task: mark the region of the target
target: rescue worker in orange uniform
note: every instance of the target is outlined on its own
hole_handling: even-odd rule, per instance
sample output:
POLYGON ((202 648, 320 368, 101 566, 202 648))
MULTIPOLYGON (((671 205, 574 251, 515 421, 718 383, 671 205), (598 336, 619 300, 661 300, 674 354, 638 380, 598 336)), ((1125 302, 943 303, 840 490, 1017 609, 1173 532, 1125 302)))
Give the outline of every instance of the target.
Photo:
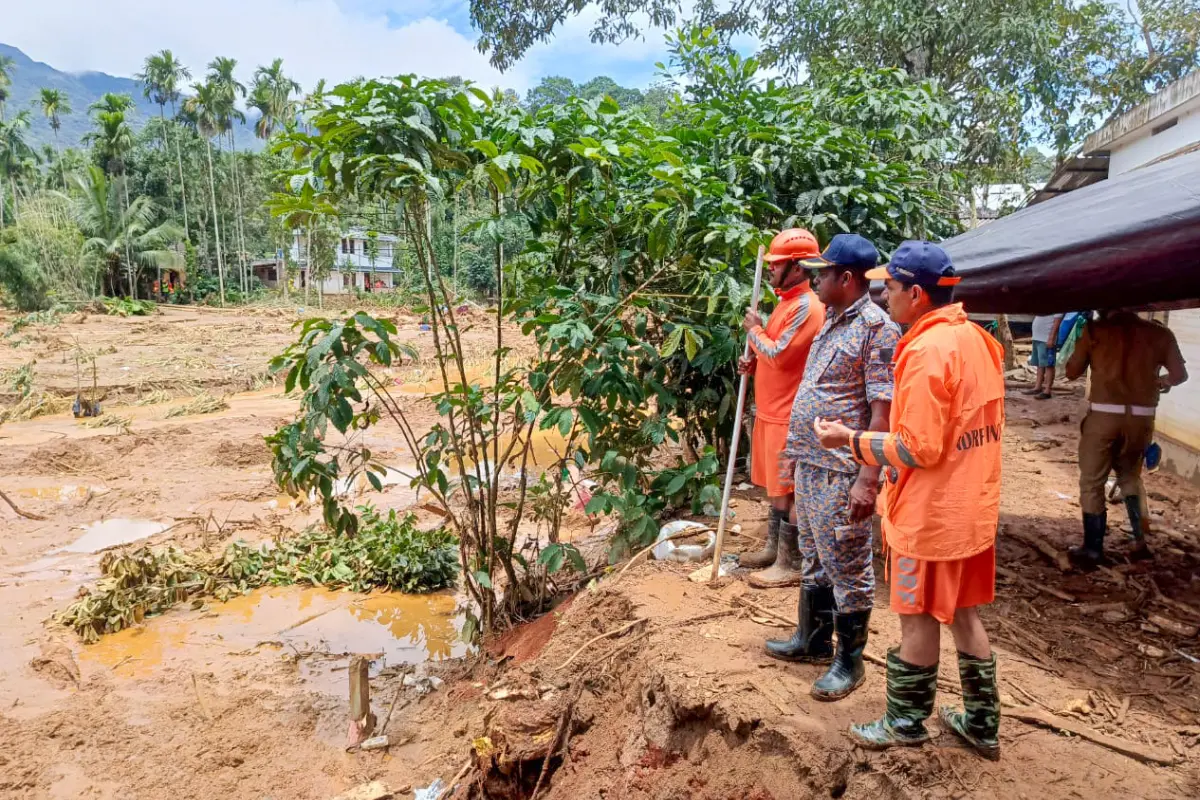
POLYGON ((786 444, 793 400, 802 378, 812 341, 825 323, 825 308, 810 287, 808 272, 801 262, 819 255, 820 249, 815 236, 805 229, 788 229, 775 236, 764 259, 770 270, 769 281, 780 301, 765 324, 755 309, 748 309, 744 319, 752 354, 739 362, 739 373, 754 375, 755 414, 751 439, 751 482, 765 488, 771 506, 766 545, 760 552, 741 556, 740 565, 764 571, 750 575, 750 584, 763 588, 799 585, 801 580, 800 558, 797 543, 798 532, 793 520, 793 486, 779 472, 778 463, 786 444))
POLYGON ((931 714, 936 696, 941 624, 949 626, 955 642, 965 711, 942 707, 940 721, 987 758, 998 759, 999 700, 995 657, 976 608, 994 600, 995 546, 999 510, 1004 402, 1003 351, 999 343, 968 319, 961 304, 951 303, 952 287, 959 281, 946 251, 926 241, 903 242, 886 267, 868 272, 868 278, 886 280, 885 297, 893 321, 910 326, 896 348, 889 432, 854 431, 836 421, 814 420, 814 430, 826 448, 849 446, 860 464, 883 466, 886 480, 881 512, 884 541, 890 552, 891 606, 901 617, 901 645, 887 654, 887 713, 875 722, 851 726, 851 736, 862 746, 879 750, 896 745, 918 745, 930 739, 924 723, 931 714))

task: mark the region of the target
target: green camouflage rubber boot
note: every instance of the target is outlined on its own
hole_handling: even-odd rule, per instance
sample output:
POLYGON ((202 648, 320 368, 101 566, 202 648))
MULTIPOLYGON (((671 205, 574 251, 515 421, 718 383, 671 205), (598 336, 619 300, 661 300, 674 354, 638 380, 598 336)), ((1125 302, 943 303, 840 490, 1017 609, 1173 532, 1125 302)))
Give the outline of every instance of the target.
POLYGON ((942 723, 971 745, 976 752, 991 760, 998 760, 1000 756, 998 737, 1000 717, 1000 702, 996 678, 996 658, 994 652, 989 659, 980 659, 958 652, 959 672, 964 701, 964 711, 959 711, 947 706, 940 707, 939 714, 942 723))
POLYGON ((885 715, 872 723, 851 725, 850 737, 865 748, 879 750, 895 746, 917 746, 929 740, 930 736, 924 724, 933 711, 937 687, 938 665, 916 666, 901 660, 898 655, 899 648, 888 651, 887 664, 887 701, 885 715))

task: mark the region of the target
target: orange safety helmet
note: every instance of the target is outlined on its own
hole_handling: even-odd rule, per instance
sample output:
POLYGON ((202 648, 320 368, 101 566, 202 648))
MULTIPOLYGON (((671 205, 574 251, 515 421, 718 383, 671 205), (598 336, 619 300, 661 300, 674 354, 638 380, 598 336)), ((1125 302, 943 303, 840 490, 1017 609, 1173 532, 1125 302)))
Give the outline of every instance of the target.
POLYGON ((765 262, 772 263, 784 261, 812 258, 820 255, 820 247, 814 235, 806 229, 798 228, 792 228, 781 231, 771 242, 768 253, 764 258, 765 262))

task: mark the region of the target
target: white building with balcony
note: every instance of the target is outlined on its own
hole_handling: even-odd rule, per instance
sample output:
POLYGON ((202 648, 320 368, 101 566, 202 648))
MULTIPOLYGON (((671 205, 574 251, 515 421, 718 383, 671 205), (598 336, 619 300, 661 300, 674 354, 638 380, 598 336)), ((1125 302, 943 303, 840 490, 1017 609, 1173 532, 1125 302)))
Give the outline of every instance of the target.
MULTIPOLYGON (((362 291, 392 291, 402 270, 393 263, 398 256, 399 238, 389 234, 369 232, 363 229, 351 229, 344 233, 336 248, 333 271, 321 282, 320 289, 324 294, 349 294, 356 289, 362 291)), ((291 260, 298 266, 292 287, 301 290, 305 287, 307 253, 303 233, 297 230, 291 249, 291 260)))

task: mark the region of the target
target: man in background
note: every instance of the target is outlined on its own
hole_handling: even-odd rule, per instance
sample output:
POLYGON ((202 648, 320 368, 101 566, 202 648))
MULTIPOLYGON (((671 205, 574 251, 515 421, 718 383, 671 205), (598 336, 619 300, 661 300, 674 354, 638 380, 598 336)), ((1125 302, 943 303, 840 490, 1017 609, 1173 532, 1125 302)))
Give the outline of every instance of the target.
POLYGON ((1031 363, 1037 370, 1034 387, 1022 391, 1023 394, 1034 396, 1038 399, 1050 399, 1052 386, 1055 376, 1057 335, 1064 316, 1063 314, 1035 316, 1032 325, 1032 344, 1031 363))
POLYGON ((747 311, 743 324, 748 333, 751 355, 739 362, 739 373, 754 375, 755 415, 751 438, 751 482, 766 489, 770 507, 766 544, 760 552, 740 556, 740 566, 766 571, 751 576, 764 588, 798 585, 800 578, 796 528, 792 521, 793 489, 790 481, 780 476, 777 464, 788 435, 788 423, 794 396, 799 385, 813 338, 824 323, 824 307, 811 290, 806 269, 800 262, 819 254, 819 246, 814 236, 805 229, 787 229, 774 238, 764 259, 770 268, 769 281, 780 301, 765 324, 755 308, 747 311))
POLYGON ((1088 322, 1067 364, 1066 375, 1070 381, 1081 376, 1091 367, 1089 410, 1082 423, 1079 448, 1080 494, 1084 533, 1083 545, 1069 550, 1070 559, 1079 568, 1090 569, 1104 563, 1104 541, 1107 530, 1105 487, 1110 472, 1116 470, 1117 482, 1123 496, 1135 543, 1129 558, 1145 558, 1151 555, 1145 539, 1148 526, 1141 475, 1145 452, 1152 440, 1159 394, 1187 380, 1186 366, 1173 333, 1167 327, 1141 318, 1129 311, 1100 312, 1099 318, 1088 322))
POLYGON ((836 418, 856 429, 886 431, 893 390, 891 362, 900 334, 899 329, 871 299, 866 273, 878 263, 878 250, 865 238, 851 234, 838 234, 820 257, 804 262, 814 270, 813 284, 826 310, 826 322, 812 345, 803 379, 792 406, 790 430, 780 469, 794 479, 803 579, 800 592, 797 629, 789 640, 767 640, 767 654, 785 661, 833 663, 813 685, 810 693, 818 700, 837 700, 850 694, 865 678, 863 659, 875 590, 872 543, 872 526, 881 468, 857 463, 848 447, 827 451, 816 438, 812 423, 820 415, 836 418), (831 643, 836 630, 837 646, 835 655, 831 643))

